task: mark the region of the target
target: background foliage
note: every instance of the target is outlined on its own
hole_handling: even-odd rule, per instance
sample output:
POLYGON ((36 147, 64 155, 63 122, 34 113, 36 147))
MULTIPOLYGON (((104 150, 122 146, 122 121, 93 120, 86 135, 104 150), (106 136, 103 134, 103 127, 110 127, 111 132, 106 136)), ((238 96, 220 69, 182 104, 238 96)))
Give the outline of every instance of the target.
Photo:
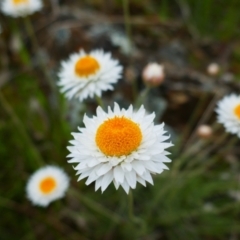
POLYGON ((132 36, 134 50, 125 50, 128 41, 124 31, 124 20, 121 0, 111 1, 104 0, 66 1, 45 1, 44 10, 30 17, 38 45, 33 44, 24 18, 16 19, 0 15, 1 32, 0 39, 0 148, 1 170, 0 206, 1 210, 0 227, 1 239, 8 240, 16 238, 24 240, 45 239, 140 239, 148 240, 161 239, 240 239, 240 234, 239 145, 239 141, 236 137, 225 134, 223 128, 217 124, 214 109, 217 100, 230 92, 239 92, 239 67, 240 51, 239 32, 240 16, 238 12, 240 2, 236 0, 210 0, 198 1, 192 0, 130 1, 132 36), (145 103, 149 111, 156 111, 156 122, 165 122, 175 146, 170 149, 172 162, 169 166, 170 170, 154 178, 154 186, 149 185, 145 188, 139 185, 133 193, 135 221, 130 222, 128 218, 128 202, 126 194, 121 189, 116 191, 112 185, 103 194, 94 191, 93 185, 85 186, 84 181, 78 182, 71 165, 66 162, 68 140, 72 139, 71 132, 81 125, 83 114, 94 115, 97 103, 90 99, 83 104, 73 101, 69 102, 60 94, 56 85, 59 63, 72 52, 82 48, 86 49, 101 48, 111 52, 125 67, 124 75, 114 92, 104 92, 103 99, 107 105, 117 101, 124 107, 134 101, 130 83, 135 78, 139 95, 144 87, 141 81, 141 70, 150 61, 157 61, 164 64, 166 71, 166 79, 163 85, 151 91, 145 103), (43 164, 55 164, 65 169, 71 178, 71 188, 64 199, 54 202, 47 208, 34 207, 25 197, 25 185, 30 175, 43 164), (210 124, 214 129, 214 135, 207 140, 198 138, 195 128, 202 123, 210 124), (221 67, 221 72, 215 77, 207 75, 206 68, 208 64, 217 61, 221 67), (121 37, 120 44, 113 41, 113 34, 121 37))

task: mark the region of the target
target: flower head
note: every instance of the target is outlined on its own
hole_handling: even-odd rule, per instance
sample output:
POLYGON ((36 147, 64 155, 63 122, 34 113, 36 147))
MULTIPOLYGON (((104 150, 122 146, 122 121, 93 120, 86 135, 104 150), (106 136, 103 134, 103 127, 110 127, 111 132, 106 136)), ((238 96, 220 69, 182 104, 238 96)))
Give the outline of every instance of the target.
POLYGON ((165 77, 164 68, 163 66, 157 63, 150 63, 143 69, 142 76, 143 80, 145 84, 151 87, 156 87, 163 83, 165 77))
POLYGON ((2 12, 6 14, 7 15, 14 17, 25 17, 23 16, 29 15, 35 12, 40 10, 42 7, 42 1, 40 0, 3 0, 1 7, 2 12))
POLYGON ((97 115, 92 118, 84 117, 85 128, 79 128, 80 133, 73 133, 74 140, 69 142, 74 145, 69 147, 70 154, 68 157, 73 158, 68 162, 79 164, 74 168, 80 176, 78 180, 88 177, 86 184, 88 185, 95 181, 95 191, 101 187, 102 193, 112 181, 117 189, 121 185, 127 194, 130 188, 135 188, 137 181, 146 187, 146 182, 153 183, 151 174, 159 174, 165 169, 169 169, 163 162, 172 162, 166 155, 169 153, 164 150, 173 144, 164 142, 170 136, 164 136, 165 132, 163 128, 164 124, 158 125, 154 125, 153 120, 156 114, 147 115, 143 105, 138 111, 134 112, 132 105, 127 109, 120 109, 119 105, 115 103, 113 111, 109 106, 108 113, 103 111, 101 107, 97 107, 97 115))
POLYGON ((222 100, 218 102, 216 111, 218 115, 218 122, 219 122, 223 124, 226 130, 226 131, 231 133, 236 134, 240 137, 240 95, 232 94, 231 95, 225 96, 222 100))
POLYGON ((55 166, 47 166, 40 169, 33 174, 30 178, 28 182, 26 187, 27 197, 31 200, 34 205, 45 206, 49 205, 49 203, 64 196, 67 189, 69 185, 69 179, 65 172, 60 168, 55 166))
POLYGON ((70 99, 74 97, 79 99, 81 101, 89 97, 93 98, 95 94, 100 97, 102 92, 108 90, 112 90, 113 88, 112 84, 116 83, 121 76, 122 68, 117 61, 112 59, 110 53, 105 53, 101 50, 96 50, 92 51, 88 54, 81 50, 80 52, 72 54, 68 60, 61 63, 61 68, 59 74, 59 80, 58 84, 61 88, 61 92, 65 92, 66 96, 70 99))

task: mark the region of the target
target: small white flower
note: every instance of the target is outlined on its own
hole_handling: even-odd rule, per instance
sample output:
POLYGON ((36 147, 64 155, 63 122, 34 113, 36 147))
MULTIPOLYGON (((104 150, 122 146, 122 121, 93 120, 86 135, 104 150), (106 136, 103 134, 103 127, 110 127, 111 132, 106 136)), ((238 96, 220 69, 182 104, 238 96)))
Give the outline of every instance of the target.
POLYGON ((164 150, 173 144, 163 142, 170 137, 163 135, 167 132, 163 130, 164 124, 158 125, 154 125, 153 120, 156 114, 147 115, 143 105, 138 111, 134 112, 132 105, 127 109, 120 109, 119 105, 115 103, 113 112, 109 106, 108 113, 103 111, 101 107, 97 107, 97 115, 89 119, 85 114, 83 122, 86 128, 79 128, 80 133, 73 133, 74 140, 69 142, 74 145, 67 148, 71 153, 67 156, 73 159, 68 162, 79 164, 74 168, 80 176, 78 180, 88 177, 86 184, 88 185, 95 181, 95 191, 101 187, 102 193, 107 188, 112 180, 117 190, 121 184, 127 194, 130 188, 135 189, 137 181, 146 187, 146 182, 153 184, 153 180, 151 174, 159 174, 165 169, 169 169, 163 162, 172 162, 166 155, 170 154, 164 150))
POLYGON ((3 0, 2 4, 1 5, 1 9, 4 14, 14 17, 23 17, 27 15, 29 15, 35 12, 40 10, 42 7, 42 1, 40 0, 3 0))
POLYGON ((93 98, 95 95, 100 97, 103 91, 109 90, 113 90, 112 84, 116 83, 121 76, 122 70, 122 66, 120 66, 118 61, 112 59, 111 54, 105 53, 101 50, 96 50, 92 51, 88 54, 81 50, 80 52, 72 54, 67 61, 62 61, 60 71, 58 75, 60 80, 59 80, 58 84, 61 88, 61 91, 65 93, 66 97, 70 99, 74 97, 79 99, 81 101, 89 97, 93 98))
POLYGON ((231 133, 236 134, 240 137, 240 96, 235 94, 232 94, 228 96, 225 96, 222 100, 218 102, 216 111, 218 115, 218 122, 223 124, 226 130, 226 131, 231 133))
POLYGON ((31 201, 34 205, 45 206, 49 205, 49 203, 64 196, 67 189, 69 185, 69 179, 65 172, 60 168, 55 166, 47 166, 40 169, 33 174, 30 178, 27 184, 26 188, 27 196, 31 201))

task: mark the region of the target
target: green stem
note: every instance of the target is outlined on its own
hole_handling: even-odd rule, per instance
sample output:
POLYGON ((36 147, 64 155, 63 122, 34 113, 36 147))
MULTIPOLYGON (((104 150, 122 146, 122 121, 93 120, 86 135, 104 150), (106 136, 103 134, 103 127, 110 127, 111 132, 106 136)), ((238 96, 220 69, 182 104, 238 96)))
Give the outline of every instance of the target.
POLYGON ((138 108, 145 102, 145 101, 151 88, 152 87, 147 86, 142 92, 139 97, 136 101, 135 105, 137 109, 138 108))
POLYGON ((133 210, 133 195, 131 190, 130 189, 128 196, 128 215, 130 222, 132 222, 134 217, 133 210))
MULTIPOLYGON (((214 140, 210 137, 209 139, 203 139, 199 138, 195 140, 195 141, 191 143, 191 145, 184 149, 180 157, 183 158, 194 156, 197 154, 201 154, 201 152, 205 151, 205 149, 212 145, 212 140, 214 140)), ((220 128, 221 127, 220 124, 216 123, 215 123, 211 126, 213 130, 213 136, 215 135, 220 128)), ((215 141, 214 144, 216 143, 215 141)))
POLYGON ((196 107, 196 109, 191 116, 190 119, 186 125, 186 126, 183 132, 177 141, 175 145, 174 152, 175 155, 177 156, 181 150, 181 149, 183 145, 184 141, 187 137, 191 131, 194 125, 199 117, 201 113, 202 109, 206 102, 207 101, 208 93, 205 93, 200 99, 196 107))
MULTIPOLYGON (((130 46, 130 50, 131 50, 133 45, 132 44, 132 37, 131 22, 130 17, 129 4, 129 0, 122 0, 123 6, 124 22, 126 34, 128 38, 130 46)), ((138 89, 137 82, 136 80, 132 82, 132 89, 134 101, 137 99, 138 89)), ((132 60, 130 55, 131 51, 129 51, 129 64, 131 65, 132 60)))
POLYGON ((25 18, 24 16, 24 21, 25 27, 30 38, 33 45, 34 50, 37 52, 38 52, 39 48, 39 47, 35 34, 33 27, 31 23, 31 21, 29 17, 27 15, 25 18))
POLYGON ((49 85, 53 91, 54 92, 56 92, 56 88, 54 84, 52 83, 51 78, 51 77, 47 68, 47 66, 43 59, 39 54, 40 53, 40 49, 37 38, 36 37, 34 29, 32 25, 31 20, 28 15, 27 17, 24 17, 24 23, 28 34, 31 40, 33 47, 34 50, 37 56, 38 61, 45 77, 48 82, 49 85))
POLYGON ((132 87, 133 101, 136 101, 138 93, 137 79, 133 79, 135 80, 131 83, 132 87))
POLYGON ((16 128, 21 136, 22 140, 25 141, 27 147, 29 152, 31 153, 35 161, 32 160, 30 161, 31 165, 34 164, 34 167, 39 167, 43 165, 44 163, 44 162, 38 150, 34 144, 32 142, 23 124, 15 113, 11 106, 2 94, 0 91, 0 101, 3 109, 10 117, 13 123, 15 124, 16 128))
POLYGON ((103 109, 104 107, 103 101, 99 96, 95 95, 96 103, 97 101, 98 105, 102 107, 103 109))
POLYGON ((98 203, 87 197, 82 194, 79 193, 81 192, 74 190, 76 189, 71 188, 70 187, 69 192, 72 196, 76 197, 86 206, 95 212, 109 219, 114 222, 119 223, 123 220, 117 215, 104 207, 98 203))
MULTIPOLYGON (((211 145, 207 148, 204 147, 204 150, 201 150, 192 154, 193 155, 186 155, 184 156, 182 155, 178 162, 175 164, 173 166, 172 170, 177 170, 179 171, 182 165, 187 164, 185 167, 185 169, 189 169, 194 167, 194 166, 198 164, 202 165, 203 161, 210 152, 218 148, 222 145, 229 135, 228 133, 224 133, 223 135, 219 137, 215 143, 211 145), (197 160, 191 161, 190 160, 194 155, 196 156, 197 154, 197 160)), ((228 141, 228 143, 225 148, 224 145, 220 150, 213 155, 212 155, 210 159, 216 159, 220 157, 223 152, 229 151, 234 145, 238 140, 238 138, 236 137, 228 141)), ((209 160, 207 161, 211 163, 211 161, 209 160)), ((206 168, 206 163, 204 165, 206 168)))
POLYGON ((131 26, 130 21, 130 17, 129 4, 129 0, 122 0, 123 2, 123 6, 124 20, 125 28, 127 37, 128 37, 130 44, 132 44, 131 26))
POLYGON ((190 136, 188 140, 185 144, 183 152, 184 152, 185 148, 186 150, 190 144, 191 146, 191 144, 193 140, 196 135, 197 130, 201 124, 202 125, 205 121, 206 122, 208 118, 209 118, 213 111, 213 107, 214 108, 219 97, 218 94, 215 94, 215 95, 211 101, 207 108, 202 115, 195 128, 195 129, 190 136))
POLYGON ((130 189, 128 196, 128 214, 129 224, 131 224, 134 230, 135 237, 133 238, 135 239, 139 239, 139 235, 140 236, 145 234, 147 230, 147 226, 145 221, 144 220, 140 218, 135 216, 134 213, 134 200, 132 190, 130 189))

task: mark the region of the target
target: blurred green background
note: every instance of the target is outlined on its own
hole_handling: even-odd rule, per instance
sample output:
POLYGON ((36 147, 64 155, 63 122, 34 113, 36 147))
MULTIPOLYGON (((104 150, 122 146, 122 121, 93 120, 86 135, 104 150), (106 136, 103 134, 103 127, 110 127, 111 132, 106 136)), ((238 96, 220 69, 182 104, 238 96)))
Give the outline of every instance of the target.
POLYGON ((205 239, 214 240, 227 239, 236 240, 240 238, 240 189, 239 160, 240 154, 239 141, 236 137, 225 134, 223 128, 217 124, 214 110, 216 101, 226 94, 233 92, 239 93, 240 55, 239 27, 240 23, 240 0, 163 0, 149 1, 129 0, 130 18, 133 49, 128 48, 129 42, 125 33, 123 4, 123 0, 103 0, 61 1, 45 1, 43 10, 29 17, 33 27, 32 37, 25 19, 8 17, 0 14, 0 149, 1 168, 0 177, 1 186, 0 191, 0 239, 6 240, 61 239, 139 239, 147 240, 170 239, 205 239), (175 147, 170 148, 172 163, 168 164, 170 170, 154 177, 154 186, 149 185, 145 188, 140 185, 133 191, 135 222, 128 221, 128 198, 122 189, 116 191, 112 185, 102 194, 94 191, 94 185, 85 186, 84 180, 77 182, 77 176, 66 158, 68 141, 72 139, 71 132, 77 131, 77 126, 82 126, 83 114, 94 115, 97 104, 94 100, 89 99, 83 103, 66 100, 57 87, 57 74, 61 61, 82 47, 88 51, 95 48, 101 48, 112 53, 124 66, 124 75, 113 92, 103 93, 104 104, 111 104, 116 100, 123 108, 134 101, 130 81, 136 81, 139 95, 144 88, 141 78, 141 71, 148 62, 155 61, 163 63, 166 67, 166 80, 160 87, 153 89, 146 102, 149 111, 157 111, 156 123, 165 122, 175 147), (53 164, 62 167, 71 178, 71 188, 64 199, 52 203, 48 208, 35 207, 26 199, 25 186, 30 175, 42 165, 53 164), (214 135, 207 139, 201 139, 196 133, 196 128, 200 123, 207 123, 213 127, 214 135), (218 62, 221 71, 215 76, 208 75, 206 68, 210 62, 218 62), (34 44, 34 35, 38 43, 34 44))

